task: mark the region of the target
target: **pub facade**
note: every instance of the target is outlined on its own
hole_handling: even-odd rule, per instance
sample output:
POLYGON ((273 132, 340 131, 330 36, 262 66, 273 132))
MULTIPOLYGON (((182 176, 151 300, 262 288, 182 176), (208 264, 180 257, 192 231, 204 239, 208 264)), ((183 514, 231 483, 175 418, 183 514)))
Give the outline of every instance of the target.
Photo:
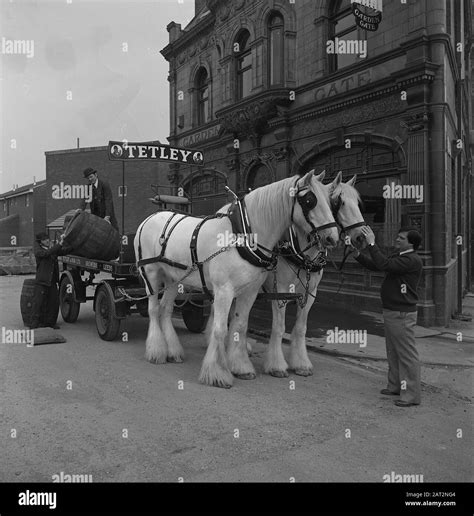
MULTIPOLYGON (((213 213, 229 200, 223 186, 227 185, 239 195, 265 184, 314 169, 330 179, 342 170, 344 182, 357 173, 356 187, 364 200, 364 218, 374 231, 377 243, 389 252, 401 224, 417 227, 424 238, 419 252, 425 267, 419 292, 418 325, 447 325, 471 283, 472 177, 471 6, 468 0, 370 0, 352 4, 350 0, 195 0, 195 17, 184 29, 174 21, 168 25, 169 43, 161 52, 169 63, 170 103, 170 145, 204 150, 205 166, 171 165, 169 182, 191 194, 195 214, 213 213)), ((351 258, 344 267, 344 280, 333 267, 326 267, 317 298, 370 310, 381 310, 379 292, 383 274, 364 270, 351 258)), ((341 259, 342 249, 332 253, 337 262, 341 259)))

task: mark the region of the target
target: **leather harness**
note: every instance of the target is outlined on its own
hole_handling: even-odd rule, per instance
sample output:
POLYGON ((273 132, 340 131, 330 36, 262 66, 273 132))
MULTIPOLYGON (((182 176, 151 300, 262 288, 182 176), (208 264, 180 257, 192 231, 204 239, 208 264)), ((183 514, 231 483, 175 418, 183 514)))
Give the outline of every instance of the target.
MULTIPOLYGON (((284 257, 301 267, 301 263, 307 266, 311 265, 311 272, 318 272, 326 263, 325 259, 309 261, 299 246, 297 238, 292 226, 290 230, 290 245, 280 245, 271 250, 259 244, 255 247, 250 245, 248 236, 252 234, 245 203, 244 197, 234 200, 227 213, 217 213, 204 217, 193 230, 190 243, 190 250, 192 263, 191 267, 198 267, 203 290, 212 303, 214 297, 207 287, 204 275, 203 266, 204 262, 198 260, 197 251, 197 243, 199 232, 204 223, 212 219, 228 217, 231 223, 233 233, 244 235, 244 245, 236 246, 238 252, 241 257, 252 265, 270 270, 275 270, 279 253, 287 256, 284 257), (270 254, 265 254, 262 249, 270 254), (285 246, 288 251, 284 250, 285 246)), ((169 259, 164 256, 170 236, 181 221, 190 216, 173 210, 169 210, 172 214, 165 223, 159 241, 161 247, 160 256, 142 259, 141 234, 146 222, 156 214, 150 215, 141 225, 138 235, 138 256, 137 267, 140 271, 151 295, 155 294, 145 272, 144 265, 160 262, 184 270, 189 269, 189 266, 169 259), (178 215, 183 215, 176 220, 167 233, 168 228, 173 220, 178 215)), ((301 207, 305 218, 309 225, 313 228, 310 233, 314 234, 323 229, 337 226, 335 221, 316 228, 307 215, 316 206, 317 198, 310 189, 304 196, 298 196, 298 191, 292 208, 291 221, 297 199, 301 207)))

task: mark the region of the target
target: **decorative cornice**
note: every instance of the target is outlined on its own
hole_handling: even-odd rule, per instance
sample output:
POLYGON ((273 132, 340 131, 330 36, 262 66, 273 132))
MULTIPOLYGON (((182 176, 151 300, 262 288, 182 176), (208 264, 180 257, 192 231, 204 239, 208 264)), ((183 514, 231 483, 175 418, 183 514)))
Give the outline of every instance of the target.
MULTIPOLYGON (((290 124, 292 125, 296 122, 303 120, 317 117, 323 115, 325 115, 352 107, 359 104, 370 102, 383 97, 386 97, 400 91, 398 86, 392 86, 374 91, 367 94, 345 100, 341 102, 337 102, 331 105, 314 109, 310 111, 302 112, 301 111, 290 116, 290 124)), ((273 128, 273 123, 269 125, 273 128)))
POLYGON ((195 41, 198 35, 214 25, 215 21, 215 17, 211 14, 205 18, 191 29, 188 31, 183 31, 182 35, 177 40, 172 43, 170 43, 160 52, 168 62, 173 57, 175 57, 185 48, 189 45, 195 45, 195 41))
POLYGON ((280 89, 276 90, 270 90, 232 105, 221 110, 216 113, 216 118, 220 121, 226 132, 234 135, 237 137, 248 136, 252 138, 256 138, 263 133, 270 119, 278 115, 278 106, 288 105, 290 101, 289 89, 280 89))

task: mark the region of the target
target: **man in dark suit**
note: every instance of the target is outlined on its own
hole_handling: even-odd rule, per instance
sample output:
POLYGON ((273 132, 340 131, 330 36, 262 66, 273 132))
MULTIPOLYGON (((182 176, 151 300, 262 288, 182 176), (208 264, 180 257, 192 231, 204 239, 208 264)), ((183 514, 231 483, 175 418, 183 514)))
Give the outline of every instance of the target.
POLYGON ((30 328, 46 327, 59 328, 56 323, 59 309, 59 296, 58 292, 59 270, 57 260, 57 256, 67 254, 72 248, 62 246, 62 241, 50 247, 49 235, 45 232, 37 233, 34 247, 34 251, 36 262, 36 275, 34 296, 32 306, 32 316, 30 328))
MULTIPOLYGON (((84 176, 90 183, 92 190, 92 197, 90 203, 91 214, 101 217, 108 222, 118 231, 118 226, 114 211, 113 199, 111 189, 107 181, 99 180, 97 171, 91 168, 88 168, 83 171, 84 176)), ((80 208, 85 209, 86 202, 84 200, 80 208)))
POLYGON ((355 255, 356 260, 370 270, 387 272, 381 287, 381 297, 383 309, 388 367, 388 386, 380 392, 385 395, 400 395, 400 399, 395 401, 396 406, 405 407, 420 404, 421 396, 420 363, 416 347, 414 329, 417 319, 417 289, 422 273, 422 261, 416 252, 422 240, 420 233, 412 228, 401 228, 396 239, 397 252, 389 257, 385 256, 375 243, 375 236, 370 227, 367 226, 360 228, 368 244, 369 256, 356 250, 355 255))

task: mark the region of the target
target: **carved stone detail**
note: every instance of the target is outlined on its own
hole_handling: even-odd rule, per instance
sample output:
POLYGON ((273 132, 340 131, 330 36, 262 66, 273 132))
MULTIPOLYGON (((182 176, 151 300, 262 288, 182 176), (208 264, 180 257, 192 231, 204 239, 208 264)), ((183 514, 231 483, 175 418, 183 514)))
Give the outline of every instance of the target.
POLYGON ((273 154, 278 162, 283 161, 287 159, 289 153, 287 148, 282 148, 274 150, 273 154))
POLYGON ((421 113, 416 113, 404 118, 404 119, 400 124, 403 128, 407 129, 409 133, 410 132, 420 131, 426 129, 427 129, 430 119, 430 114, 427 112, 419 112, 421 113))
POLYGON ((274 160, 276 156, 272 153, 263 153, 261 154, 253 154, 241 160, 242 166, 247 167, 251 165, 251 164, 262 163, 270 167, 270 162, 274 160))
POLYGON ((239 159, 237 155, 228 158, 224 160, 224 162, 226 165, 229 171, 237 171, 239 168, 239 159))
POLYGON ((404 111, 406 106, 400 99, 400 95, 392 95, 392 96, 374 101, 369 104, 363 104, 349 108, 347 107, 342 111, 324 116, 323 112, 319 117, 317 112, 314 113, 314 118, 304 120, 295 123, 296 127, 294 133, 294 137, 305 136, 317 133, 321 133, 340 128, 358 124, 378 118, 382 112, 383 114, 404 111))
POLYGON ((238 137, 249 137, 255 139, 264 131, 269 120, 277 115, 277 105, 288 101, 288 96, 283 96, 272 95, 252 101, 240 106, 233 106, 220 111, 216 115, 227 132, 238 137))

